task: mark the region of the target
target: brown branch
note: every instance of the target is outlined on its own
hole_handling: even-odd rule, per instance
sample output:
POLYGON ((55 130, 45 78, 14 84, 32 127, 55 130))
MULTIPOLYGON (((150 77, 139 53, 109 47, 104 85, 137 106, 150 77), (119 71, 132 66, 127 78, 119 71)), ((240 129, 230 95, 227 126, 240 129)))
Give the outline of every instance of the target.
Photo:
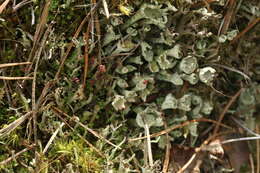
POLYGON ((91 26, 91 21, 89 21, 87 28, 86 34, 85 32, 84 35, 85 44, 84 55, 84 69, 83 78, 83 82, 82 87, 83 85, 83 92, 84 90, 86 85, 86 81, 88 70, 89 54, 89 37, 91 26))
POLYGON ((219 29, 219 35, 224 34, 226 33, 228 29, 231 22, 232 18, 234 15, 234 13, 236 5, 236 0, 229 0, 228 3, 228 9, 226 14, 223 20, 224 20, 219 29))
MULTIPOLYGON (((213 123, 218 124, 226 128, 230 128, 229 129, 231 128, 226 125, 219 123, 216 121, 209 119, 201 118, 199 119, 198 119, 186 121, 184 123, 170 127, 169 128, 159 132, 153 134, 149 136, 151 137, 151 138, 163 135, 168 133, 179 128, 181 128, 195 122, 209 122, 213 123)), ((141 137, 129 139, 129 142, 133 142, 139 140, 146 139, 147 137, 148 136, 144 136, 142 137, 141 137)))
MULTIPOLYGON (((64 56, 62 57, 60 65, 58 70, 55 75, 55 80, 58 80, 60 73, 68 56, 74 44, 73 41, 71 41, 68 46, 68 47, 67 51, 66 51, 64 56)), ((93 11, 96 10, 97 7, 99 3, 97 3, 90 11, 85 17, 80 24, 75 33, 73 37, 75 40, 79 35, 79 34, 83 27, 85 23, 86 23, 90 16, 93 11)))
POLYGON ((258 23, 260 22, 260 17, 257 18, 248 24, 248 26, 235 37, 231 42, 231 44, 233 44, 244 35, 258 23))
POLYGON ((241 93, 243 90, 243 88, 241 88, 229 101, 228 103, 224 108, 222 112, 219 117, 217 125, 215 127, 213 134, 213 136, 215 136, 219 129, 220 124, 223 119, 225 114, 233 103, 234 103, 237 98, 241 93))

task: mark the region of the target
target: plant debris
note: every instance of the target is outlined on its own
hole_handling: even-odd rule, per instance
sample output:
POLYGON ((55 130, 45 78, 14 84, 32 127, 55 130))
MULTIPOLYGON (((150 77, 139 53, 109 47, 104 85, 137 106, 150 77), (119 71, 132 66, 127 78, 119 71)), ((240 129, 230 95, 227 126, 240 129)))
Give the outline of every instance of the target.
POLYGON ((259 163, 260 153, 259 144, 252 140, 258 139, 259 125, 258 111, 260 103, 260 55, 259 48, 260 17, 259 2, 255 0, 250 1, 220 0, 183 0, 177 1, 159 0, 143 1, 95 0, 77 1, 73 0, 19 1, 4 0, 0 5, 0 168, 0 172, 65 172, 230 172, 255 172, 260 169, 259 163))

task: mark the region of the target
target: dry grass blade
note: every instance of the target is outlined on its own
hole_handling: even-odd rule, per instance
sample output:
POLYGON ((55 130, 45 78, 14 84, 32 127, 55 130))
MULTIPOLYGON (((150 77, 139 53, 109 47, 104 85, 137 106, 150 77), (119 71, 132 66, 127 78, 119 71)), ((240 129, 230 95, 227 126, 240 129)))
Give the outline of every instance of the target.
POLYGON ((229 139, 222 142, 221 143, 221 144, 225 144, 230 143, 242 141, 257 140, 259 140, 260 138, 260 136, 256 136, 252 137, 245 137, 239 138, 229 139))
POLYGON ((58 134, 59 130, 63 129, 62 128, 65 124, 66 123, 61 123, 60 125, 53 134, 48 142, 45 147, 43 151, 43 154, 46 153, 49 147, 57 135, 58 134))
MULTIPOLYGON (((101 38, 101 31, 100 26, 98 13, 95 13, 95 18, 94 16, 95 22, 95 27, 96 33, 98 40, 97 38, 98 44, 98 62, 100 66, 102 64, 101 59, 101 42, 100 44, 101 38)), ((93 1, 97 2, 95 0, 93 1)))
POLYGON ((0 130, 0 137, 6 136, 7 135, 14 130, 26 120, 31 116, 32 112, 29 112, 27 113, 16 120, 0 130))
POLYGON ((10 1, 11 0, 5 0, 0 6, 0 15, 6 7, 10 1))
MULTIPOLYGON (((256 171, 256 172, 260 172, 260 141, 258 140, 256 140, 256 164, 257 162, 256 166, 257 164, 256 171)), ((257 123, 256 128, 256 133, 260 133, 259 126, 257 123)))
POLYGON ((25 0, 19 3, 13 7, 13 12, 16 12, 17 10, 30 3, 34 3, 33 2, 32 0, 25 0))
MULTIPOLYGON (((49 13, 49 8, 51 1, 52 0, 47 0, 47 2, 46 2, 42 13, 41 14, 40 20, 38 26, 37 24, 36 32, 35 32, 33 40, 34 40, 32 49, 31 50, 28 61, 32 61, 33 57, 36 57, 34 56, 37 48, 37 46, 40 40, 44 30, 45 26, 47 22, 47 18, 49 13)), ((31 69, 33 64, 32 64, 27 68, 26 73, 30 72, 31 69)))
POLYGON ((246 79, 249 81, 251 81, 251 78, 246 74, 234 68, 226 66, 227 65, 217 64, 214 63, 211 65, 226 69, 227 70, 229 70, 233 72, 237 73, 241 75, 246 79))
POLYGON ((87 127, 87 126, 76 120, 74 121, 78 123, 78 124, 89 132, 91 133, 96 137, 104 141, 112 146, 116 148, 122 149, 122 148, 114 144, 105 138, 101 135, 99 134, 95 131, 87 127))
POLYGON ((107 4, 106 0, 102 0, 103 5, 105 13, 107 19, 109 19, 110 16, 108 8, 108 4, 107 4))
POLYGON ((194 153, 187 163, 176 173, 182 173, 190 166, 188 165, 192 165, 191 164, 195 159, 197 155, 197 153, 194 153))
POLYGON ((145 124, 144 129, 145 127, 145 133, 147 137, 147 150, 149 165, 151 167, 153 167, 154 163, 153 161, 153 157, 151 145, 151 141, 149 128, 148 124, 145 124))
POLYGON ((32 77, 10 77, 4 76, 0 76, 0 80, 31 80, 34 78, 32 77))
POLYGON ((250 154, 249 161, 250 161, 251 173, 256 173, 254 171, 255 169, 254 164, 254 160, 252 154, 250 154))
MULTIPOLYGON (((0 79, 3 80, 30 80, 34 78, 32 77, 26 77, 28 76, 22 77, 14 77, 0 76, 0 79)), ((0 68, 13 67, 13 66, 26 65, 31 64, 31 62, 22 62, 20 63, 10 63, 0 64, 0 68)))
POLYGON ((31 62, 22 62, 20 63, 10 63, 0 64, 0 68, 10 67, 14 66, 25 65, 31 64, 31 62))
POLYGON ((39 50, 37 52, 36 57, 36 61, 34 70, 33 74, 32 91, 32 108, 33 114, 34 134, 35 144, 37 140, 37 110, 39 105, 36 104, 36 85, 37 73, 40 60, 40 57, 42 53, 43 49, 44 48, 48 37, 50 33, 51 28, 50 25, 44 34, 39 50))
POLYGON ((250 129, 248 128, 244 125, 242 125, 244 124, 235 118, 236 117, 231 116, 231 119, 240 127, 250 134, 254 135, 255 136, 260 136, 260 135, 254 132, 250 129))

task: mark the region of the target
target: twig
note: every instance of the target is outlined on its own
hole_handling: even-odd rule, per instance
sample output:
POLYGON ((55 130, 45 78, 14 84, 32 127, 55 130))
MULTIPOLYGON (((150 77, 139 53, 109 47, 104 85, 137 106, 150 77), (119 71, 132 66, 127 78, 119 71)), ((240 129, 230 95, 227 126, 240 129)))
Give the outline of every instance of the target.
POLYGON ((31 62, 22 62, 20 63, 10 63, 0 64, 0 68, 10 67, 14 66, 25 65, 31 64, 31 62))
MULTIPOLYGON (((33 46, 30 53, 28 60, 28 61, 32 61, 33 57, 35 57, 34 54, 35 56, 36 49, 37 47, 44 30, 42 29, 44 29, 47 22, 48 13, 51 0, 47 0, 44 6, 43 13, 42 11, 41 16, 35 32, 33 40, 34 42, 33 41, 33 46)), ((29 73, 31 69, 33 64, 30 64, 30 66, 27 66, 26 73, 27 74, 29 73)))
POLYGON ((229 139, 221 142, 221 144, 234 143, 232 142, 246 141, 255 140, 259 140, 260 138, 260 136, 254 136, 252 137, 246 137, 231 139, 229 139))
MULTIPOLYGON (((52 108, 54 111, 55 112, 56 112, 63 115, 77 123, 82 127, 87 130, 87 131, 91 133, 96 137, 100 139, 105 141, 107 143, 111 145, 116 148, 118 148, 118 146, 114 144, 101 135, 99 134, 95 131, 89 128, 77 120, 74 119, 70 116, 59 109, 53 106, 52 108)), ((121 148, 119 147, 119 149, 123 149, 121 148)))
POLYGON ((211 65, 223 68, 230 71, 237 73, 241 75, 246 79, 250 81, 251 81, 250 77, 246 74, 241 71, 238 70, 234 68, 219 64, 216 64, 215 63, 211 64, 211 65))
POLYGON ((40 59, 41 54, 46 42, 48 36, 50 32, 50 25, 44 34, 39 50, 37 52, 36 57, 36 61, 34 70, 33 74, 32 89, 32 103, 33 119, 33 126, 34 136, 35 144, 37 141, 37 113, 38 105, 36 103, 36 84, 37 72, 40 59))
MULTIPOLYGON (((151 137, 151 138, 163 135, 168 133, 176 129, 181 128, 195 122, 209 122, 217 124, 226 128, 232 129, 231 128, 223 124, 219 123, 216 121, 208 119, 202 118, 199 119, 191 120, 185 122, 181 124, 170 127, 169 128, 159 132, 155 133, 149 136, 151 137)), ((129 139, 129 142, 133 142, 139 140, 146 139, 147 137, 148 136, 144 136, 142 137, 141 137, 129 139)))
POLYGON ((31 80, 34 78, 32 77, 10 77, 4 76, 0 76, 0 80, 31 80))
POLYGON ((63 121, 53 134, 48 142, 45 147, 43 151, 43 154, 47 152, 47 150, 57 135, 60 129, 61 131, 62 128, 65 124, 63 121))
MULTIPOLYGON (((95 26, 97 38, 98 46, 98 64, 100 65, 102 64, 101 57, 101 42, 100 44, 101 38, 101 32, 99 20, 98 15, 98 13, 93 14, 96 16, 94 16, 95 22, 95 26)), ((96 4, 96 0, 92 0, 95 1, 96 4)))
POLYGON ((254 162, 252 154, 250 154, 249 158, 251 170, 251 173, 254 173, 255 168, 254 167, 254 162))
MULTIPOLYGON (((89 146, 95 151, 102 157, 105 158, 105 155, 98 149, 83 137, 79 134, 76 132, 77 135, 89 146)), ((69 123, 67 123, 67 121, 59 115, 61 113, 60 110, 55 110, 54 106, 52 109, 55 114, 70 128, 73 132, 75 132, 74 128, 71 127, 69 123)), ((63 113, 62 115, 64 115, 63 113)))
POLYGON ((191 158, 190 158, 188 162, 186 162, 186 164, 176 173, 183 173, 193 161, 196 157, 197 156, 197 152, 193 154, 191 158))
MULTIPOLYGON (((257 162, 256 166, 257 164, 256 171, 258 173, 260 172, 260 141, 258 140, 256 140, 256 164, 257 162)), ((260 125, 256 124, 256 132, 259 133, 260 133, 259 126, 260 125)))
MULTIPOLYGON (((169 136, 167 132, 166 137, 166 146, 165 157, 163 165, 163 169, 162 171, 163 173, 167 173, 170 160, 170 150, 171 146, 169 136)), ((167 122, 166 124, 165 116, 162 114, 161 116, 163 120, 165 130, 166 129, 168 128, 167 122)))
POLYGON ((147 135, 147 147, 148 159, 150 168, 152 168, 154 164, 153 163, 153 158, 151 146, 151 142, 149 128, 148 124, 145 124, 144 126, 146 137, 147 135))
POLYGON ((257 18, 248 24, 248 26, 234 38, 231 42, 231 44, 233 44, 244 35, 258 23, 260 22, 260 17, 257 18))
POLYGON ((110 16, 107 3, 106 0, 102 0, 103 5, 105 13, 107 19, 109 19, 110 16))
POLYGON ((27 113, 16 120, 5 127, 1 129, 0 130, 0 138, 8 134, 14 130, 20 125, 27 119, 29 118, 32 113, 33 112, 29 112, 27 113))
POLYGON ((222 112, 219 117, 218 122, 214 130, 213 135, 214 136, 215 136, 219 129, 220 124, 223 119, 225 114, 233 103, 234 103, 237 98, 241 93, 243 90, 243 88, 241 88, 229 101, 228 103, 224 108, 222 112))
POLYGON ((255 136, 260 136, 260 135, 254 132, 250 129, 248 128, 244 125, 238 120, 234 117, 232 116, 231 115, 231 119, 236 123, 242 128, 249 133, 255 136))
MULTIPOLYGON (((55 76, 55 80, 58 80, 60 73, 68 56, 74 44, 73 41, 71 41, 68 46, 67 51, 66 51, 64 56, 61 59, 60 65, 57 72, 56 72, 55 76)), ((98 7, 99 3, 95 4, 95 5, 85 17, 80 24, 75 33, 73 37, 75 40, 79 35, 79 34, 82 29, 84 25, 87 21, 89 18, 91 13, 98 7)))
POLYGON ((6 7, 10 1, 11 0, 5 0, 0 6, 0 15, 6 7))
POLYGON ((7 99, 7 100, 9 103, 9 105, 13 105, 10 103, 12 102, 11 98, 11 94, 12 95, 10 90, 9 83, 7 81, 3 80, 5 92, 7 99))
POLYGON ((26 148, 18 152, 12 156, 1 162, 0 161, 0 166, 4 165, 16 158, 23 153, 31 149, 37 145, 34 144, 29 146, 27 147, 29 148, 26 148))
POLYGON ((84 92, 85 89, 86 83, 86 81, 88 70, 89 54, 89 35, 91 26, 91 22, 89 21, 87 28, 86 34, 85 32, 84 35, 84 39, 85 43, 84 52, 84 69, 83 78, 83 82, 82 87, 84 92))
POLYGON ((25 0, 17 4, 13 7, 13 12, 15 12, 22 7, 30 3, 34 3, 33 2, 32 0, 25 0))
POLYGON ((218 35, 225 34, 227 31, 231 22, 232 18, 234 15, 234 13, 236 5, 236 0, 228 0, 228 9, 221 25, 219 28, 218 35))

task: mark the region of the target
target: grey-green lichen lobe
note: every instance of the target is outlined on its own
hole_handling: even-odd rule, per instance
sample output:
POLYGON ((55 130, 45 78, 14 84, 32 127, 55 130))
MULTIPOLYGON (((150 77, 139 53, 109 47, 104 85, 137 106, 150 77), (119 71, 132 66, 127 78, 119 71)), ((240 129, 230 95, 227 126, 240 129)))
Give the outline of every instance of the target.
POLYGON ((192 56, 188 56, 184 58, 181 61, 179 66, 180 70, 187 74, 190 74, 194 72, 198 67, 198 65, 197 58, 192 56))
POLYGON ((178 73, 176 73, 172 74, 166 71, 160 71, 160 72, 157 76, 158 79, 161 80, 169 82, 175 85, 183 85, 183 81, 178 73))
POLYGON ((125 65, 127 66, 122 66, 117 68, 116 71, 116 72, 120 74, 124 74, 132 72, 136 70, 137 68, 135 66, 131 65, 125 65))
POLYGON ((216 70, 214 68, 210 67, 205 67, 200 69, 199 70, 199 77, 200 81, 208 85, 210 85, 213 81, 216 75, 216 70))
POLYGON ((156 60, 162 70, 170 69, 170 68, 174 67, 176 63, 173 62, 173 59, 168 59, 167 56, 166 52, 161 53, 158 57, 157 55, 156 60))
POLYGON ((161 71, 160 70, 160 69, 156 61, 153 61, 149 62, 148 66, 150 71, 154 73, 157 72, 161 71))
POLYGON ((161 106, 162 110, 169 109, 177 109, 178 105, 178 101, 171 93, 166 96, 164 101, 161 106))
POLYGON ((207 101, 207 100, 203 102, 203 106, 202 107, 201 112, 206 115, 210 115, 213 110, 214 106, 213 108, 213 103, 209 101, 207 101))
POLYGON ((115 109, 117 111, 125 109, 127 107, 125 105, 126 101, 125 97, 120 95, 115 95, 115 97, 112 103, 112 105, 115 109))
POLYGON ((125 97, 125 98, 127 101, 128 102, 136 102, 137 96, 138 96, 136 92, 131 90, 124 90, 123 93, 125 97))
POLYGON ((115 34, 115 33, 112 26, 108 25, 107 28, 107 32, 104 37, 103 46, 105 46, 112 42, 113 41, 118 40, 121 36, 119 34, 115 34))
POLYGON ((178 44, 177 43, 174 47, 166 51, 168 52, 167 53, 166 52, 167 56, 175 57, 173 58, 180 59, 181 57, 181 46, 178 44))
POLYGON ((199 77, 197 73, 185 74, 184 72, 182 75, 181 73, 181 78, 186 81, 187 81, 192 85, 194 85, 198 83, 199 79, 199 77))
POLYGON ((167 9, 163 9, 161 5, 154 5, 146 3, 144 3, 136 13, 136 14, 129 19, 122 27, 122 29, 126 29, 127 28, 138 21, 142 19, 144 19, 146 24, 152 24, 156 25, 160 28, 164 28, 167 21, 167 9))
POLYGON ((141 42, 141 46, 142 54, 143 58, 148 62, 151 62, 153 60, 154 52, 152 50, 152 45, 151 47, 148 43, 144 42, 141 42))
POLYGON ((126 82, 127 81, 121 78, 118 78, 116 82, 118 86, 122 88, 126 88, 129 87, 128 83, 126 82))
POLYGON ((178 109, 186 111, 190 111, 191 110, 191 106, 192 94, 189 93, 184 95, 179 99, 178 100, 178 109))
POLYGON ((145 126, 146 123, 149 127, 153 126, 155 126, 159 127, 163 125, 162 117, 159 115, 162 114, 158 111, 156 106, 154 105, 148 105, 145 109, 139 112, 136 117, 136 121, 138 125, 138 126, 142 127, 146 127, 145 126))
POLYGON ((254 93, 253 93, 251 88, 246 88, 248 89, 244 89, 241 94, 239 98, 239 100, 240 104, 248 106, 250 105, 254 105, 256 102, 255 98, 254 93))

